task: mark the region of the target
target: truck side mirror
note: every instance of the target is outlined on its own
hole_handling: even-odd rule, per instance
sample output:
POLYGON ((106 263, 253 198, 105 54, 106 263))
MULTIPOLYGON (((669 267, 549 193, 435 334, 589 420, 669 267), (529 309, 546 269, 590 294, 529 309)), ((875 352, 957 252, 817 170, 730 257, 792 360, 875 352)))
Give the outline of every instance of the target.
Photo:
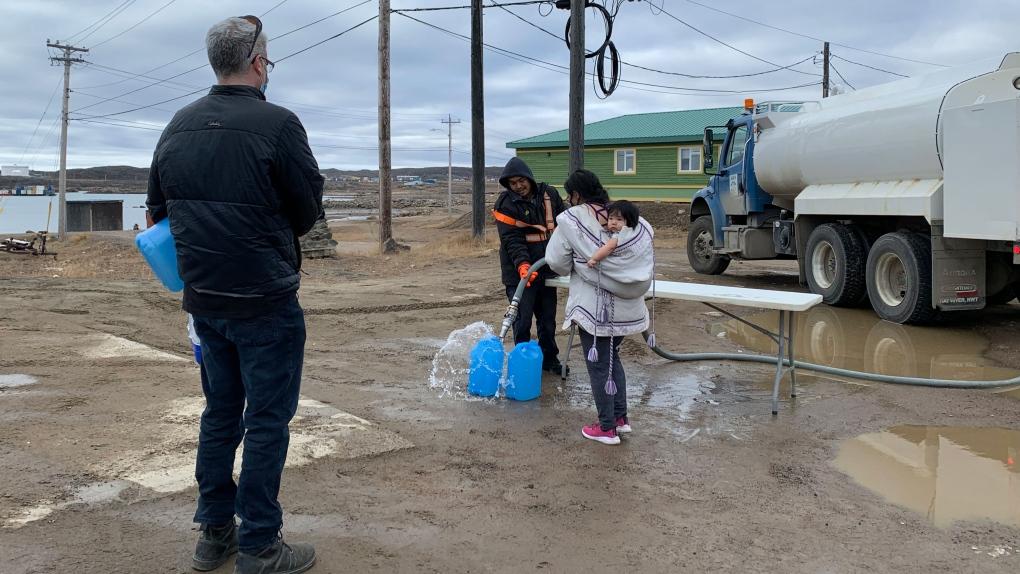
POLYGON ((712 174, 708 171, 714 167, 714 159, 713 155, 714 145, 714 140, 712 128, 705 128, 703 140, 703 172, 706 174, 712 174))

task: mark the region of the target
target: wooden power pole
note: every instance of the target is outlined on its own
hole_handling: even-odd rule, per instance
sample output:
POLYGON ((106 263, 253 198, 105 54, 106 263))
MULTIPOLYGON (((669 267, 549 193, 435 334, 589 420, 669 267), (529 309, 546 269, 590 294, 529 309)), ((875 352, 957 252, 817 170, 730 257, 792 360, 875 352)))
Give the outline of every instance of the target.
POLYGON ((830 57, 829 42, 824 42, 823 51, 823 68, 822 91, 822 97, 825 98, 829 96, 830 86, 830 57))
POLYGON ((461 120, 452 120, 452 116, 448 114, 448 118, 440 122, 448 126, 448 214, 452 213, 452 125, 461 123, 461 120))
POLYGON ((472 235, 480 239, 484 234, 485 208, 485 154, 483 76, 483 13, 481 0, 471 0, 471 99, 472 129, 472 235))
POLYGON ((72 52, 80 52, 85 53, 89 50, 46 40, 48 47, 59 49, 63 51, 63 57, 50 57, 51 61, 64 63, 64 89, 62 101, 60 164, 59 179, 58 238, 62 240, 66 238, 67 230, 66 189, 67 150, 69 117, 69 93, 70 69, 72 63, 83 63, 84 59, 77 57, 72 57, 72 52))
POLYGON ((585 51, 585 8, 586 0, 572 0, 571 5, 570 30, 570 64, 569 111, 569 173, 584 167, 584 127, 585 51))
POLYGON ((379 84, 378 120, 379 124, 379 195, 380 248, 382 253, 394 252, 398 247, 392 236, 392 161, 391 138, 390 77, 390 0, 379 0, 378 74, 379 84))

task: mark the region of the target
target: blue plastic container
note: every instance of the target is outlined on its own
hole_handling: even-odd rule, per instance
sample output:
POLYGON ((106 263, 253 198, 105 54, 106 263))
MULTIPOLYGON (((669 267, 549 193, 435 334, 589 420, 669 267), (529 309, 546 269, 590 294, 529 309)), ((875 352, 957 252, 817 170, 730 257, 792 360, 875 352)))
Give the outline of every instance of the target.
POLYGON ((541 396, 541 385, 543 354, 537 341, 532 340, 527 342, 517 344, 508 357, 508 372, 506 388, 506 398, 522 401, 531 400, 541 396))
POLYGON ((482 339, 473 349, 470 356, 470 367, 468 385, 468 393, 476 396, 489 397, 496 396, 503 370, 505 355, 501 339, 494 336, 489 336, 482 339))
POLYGON ((137 247, 157 277, 169 291, 176 292, 183 290, 184 284, 179 274, 174 240, 169 227, 169 218, 165 218, 158 223, 137 235, 135 241, 137 247))

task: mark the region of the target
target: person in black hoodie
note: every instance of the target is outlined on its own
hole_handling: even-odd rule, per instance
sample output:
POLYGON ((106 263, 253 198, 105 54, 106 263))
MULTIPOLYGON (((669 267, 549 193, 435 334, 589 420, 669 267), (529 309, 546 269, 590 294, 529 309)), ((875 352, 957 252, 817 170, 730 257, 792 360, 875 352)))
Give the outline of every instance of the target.
POLYGON ((529 166, 516 156, 506 164, 499 181, 505 189, 496 200, 493 212, 500 238, 501 279, 506 288, 507 298, 511 299, 521 279, 530 277, 529 287, 523 293, 514 327, 514 341, 518 343, 530 340, 533 315, 537 324, 539 345, 543 353, 543 370, 560 373, 562 368, 558 356, 558 348, 555 340, 557 297, 556 289, 544 285, 545 278, 555 275, 545 267, 537 272, 530 272, 531 265, 544 257, 549 238, 554 230, 556 217, 565 210, 563 201, 556 188, 545 183, 537 183, 529 166))

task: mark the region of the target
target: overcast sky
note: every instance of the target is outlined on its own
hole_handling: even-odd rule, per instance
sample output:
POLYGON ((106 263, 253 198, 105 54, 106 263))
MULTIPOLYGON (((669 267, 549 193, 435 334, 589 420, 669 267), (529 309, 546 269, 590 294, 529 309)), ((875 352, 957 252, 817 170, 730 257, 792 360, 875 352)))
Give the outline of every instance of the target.
MULTIPOLYGON (((868 52, 951 66, 1020 49, 1015 25, 1020 21, 1020 2, 1009 0, 786 0, 767 2, 740 0, 655 0, 624 3, 615 22, 613 40, 625 62, 666 72, 720 76, 763 72, 808 59, 792 69, 743 78, 694 79, 624 66, 623 80, 666 87, 624 83, 608 100, 597 100, 589 82, 586 94, 586 122, 632 113, 740 105, 746 95, 758 99, 818 99, 820 86, 767 92, 761 91, 819 82, 821 42, 713 11, 709 6, 793 32, 831 41, 835 56, 904 75, 917 75, 940 68, 868 52), (728 47, 653 9, 660 4, 672 15, 732 46, 728 47), (684 92, 673 87, 735 92, 684 92)), ((71 122, 68 166, 148 165, 161 129, 176 110, 202 93, 154 105, 213 84, 214 76, 206 64, 204 37, 211 24, 230 15, 264 14, 265 30, 271 38, 362 2, 353 0, 0 0, 0 164, 28 164, 37 171, 57 168, 62 68, 51 66, 46 41, 72 39, 91 50, 72 70, 71 116, 94 119, 71 122), (85 38, 73 35, 120 7, 126 8, 85 38), (166 83, 152 84, 198 67, 166 83)), ((377 167, 377 21, 279 63, 271 76, 268 99, 295 111, 304 122, 320 166, 347 169, 377 167)), ((392 18, 393 163, 397 167, 447 164, 445 115, 465 121, 454 127, 454 165, 470 165, 470 54, 467 42, 396 14, 392 18)), ((503 164, 512 154, 505 142, 567 127, 568 85, 564 69, 519 61, 493 51, 485 51, 485 85, 487 165, 503 164)), ((566 45, 501 9, 485 10, 486 43, 562 67, 569 65, 566 45)), ((269 43, 269 59, 279 60, 378 14, 378 2, 370 2, 269 43)), ((507 8, 518 16, 561 36, 568 13, 543 4, 507 8)), ((835 58, 834 67, 856 88, 896 80, 895 76, 835 58)), ((467 36, 471 30, 469 10, 410 13, 417 18, 467 36)), ((471 4, 469 0, 391 0, 393 9, 471 4)), ((589 44, 596 44, 604 28, 593 16, 588 20, 589 44)))

